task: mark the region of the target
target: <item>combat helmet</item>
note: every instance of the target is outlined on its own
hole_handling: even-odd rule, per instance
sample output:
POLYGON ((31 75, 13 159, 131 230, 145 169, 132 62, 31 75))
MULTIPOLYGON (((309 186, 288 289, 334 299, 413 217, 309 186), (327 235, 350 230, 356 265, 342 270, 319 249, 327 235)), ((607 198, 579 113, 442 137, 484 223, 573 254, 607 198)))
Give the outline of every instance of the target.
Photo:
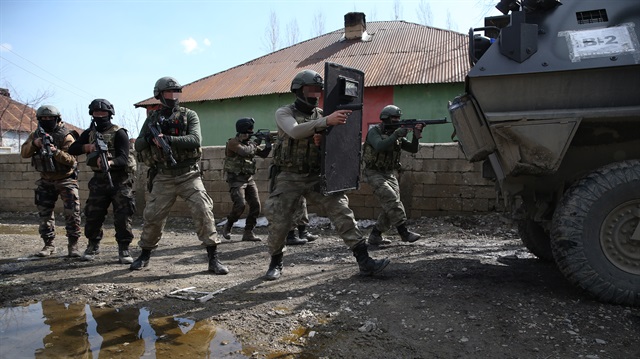
POLYGON ((248 133, 253 129, 255 122, 254 118, 250 118, 246 117, 248 118, 242 118, 236 121, 236 129, 237 133, 248 133))
POLYGON ((57 117, 59 121, 61 117, 59 110, 55 107, 51 105, 42 105, 37 109, 36 114, 36 118, 47 117, 57 117))
POLYGON ((160 99, 162 91, 169 90, 182 90, 182 86, 179 83, 175 78, 166 76, 161 78, 157 80, 155 84, 153 94, 154 92, 154 98, 160 99))
POLYGON ((392 117, 401 117, 402 113, 401 109, 398 107, 394 105, 386 105, 382 110, 380 114, 380 120, 386 122, 390 121, 391 116, 392 117))
POLYGON ((323 80, 322 76, 318 73, 312 70, 303 70, 297 74, 293 79, 291 85, 291 92, 295 92, 303 87, 303 86, 308 85, 321 86, 319 87, 323 88, 323 80))
POLYGON ((89 108, 89 114, 92 115, 94 111, 106 111, 110 113, 110 116, 114 116, 115 114, 114 106, 107 100, 105 99, 95 99, 90 103, 89 108))

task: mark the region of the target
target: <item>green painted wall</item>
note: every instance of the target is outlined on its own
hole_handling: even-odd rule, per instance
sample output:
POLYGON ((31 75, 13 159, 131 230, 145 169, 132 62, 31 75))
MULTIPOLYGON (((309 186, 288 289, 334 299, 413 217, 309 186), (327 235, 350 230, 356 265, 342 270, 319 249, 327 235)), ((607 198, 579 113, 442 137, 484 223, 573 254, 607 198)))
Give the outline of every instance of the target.
MULTIPOLYGON (((185 106, 197 112, 200 119, 203 138, 203 146, 217 146, 224 145, 229 138, 235 136, 235 122, 241 117, 253 117, 256 121, 255 130, 264 128, 275 130, 275 109, 294 101, 294 95, 289 93, 262 96, 257 96, 215 101, 209 101, 197 103, 186 103, 185 106)), ((464 84, 458 83, 456 84, 442 84, 399 86, 394 87, 393 96, 393 103, 401 108, 405 119, 431 119, 447 117, 450 122, 447 106, 449 102, 464 91, 464 84)), ((423 133, 422 143, 442 143, 451 142, 451 135, 454 127, 450 124, 431 125, 423 133)))
MULTIPOLYGON (((402 119, 434 119, 446 117, 449 122, 451 121, 448 111, 448 102, 452 100, 458 95, 464 92, 464 83, 456 83, 454 84, 407 85, 394 87, 394 104, 402 109, 403 114, 402 119)), ((423 131, 423 136, 420 142, 425 143, 442 143, 451 142, 451 135, 454 129, 451 123, 437 125, 430 125, 427 129, 423 131)))
POLYGON ((257 96, 234 99, 201 102, 199 103, 186 103, 185 106, 197 112, 201 123, 202 137, 202 142, 203 146, 214 146, 225 145, 226 141, 236 135, 235 124, 238 119, 244 117, 253 117, 256 121, 255 130, 267 128, 271 130, 276 130, 275 119, 275 111, 280 107, 294 101, 294 94, 277 94, 275 95, 257 96))

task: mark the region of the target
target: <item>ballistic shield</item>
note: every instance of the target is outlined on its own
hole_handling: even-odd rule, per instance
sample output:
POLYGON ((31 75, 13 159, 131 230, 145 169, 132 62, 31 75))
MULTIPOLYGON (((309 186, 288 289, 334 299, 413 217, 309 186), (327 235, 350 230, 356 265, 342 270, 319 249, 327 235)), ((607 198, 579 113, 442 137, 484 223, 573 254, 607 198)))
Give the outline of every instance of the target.
POLYGON ((361 152, 362 124, 362 110, 364 83, 364 72, 333 63, 325 63, 323 114, 326 116, 340 109, 348 109, 353 111, 344 125, 330 127, 325 131, 321 145, 321 173, 322 179, 321 192, 325 194, 359 188, 361 152))

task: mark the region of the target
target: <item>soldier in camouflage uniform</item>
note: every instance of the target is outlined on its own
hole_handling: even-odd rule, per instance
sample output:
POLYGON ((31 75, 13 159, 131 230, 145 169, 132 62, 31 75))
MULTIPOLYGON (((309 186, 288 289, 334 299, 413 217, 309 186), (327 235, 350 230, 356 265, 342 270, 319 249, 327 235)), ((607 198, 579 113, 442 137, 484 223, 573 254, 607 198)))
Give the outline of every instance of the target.
POLYGON ((178 104, 183 87, 172 77, 162 77, 156 82, 153 96, 161 102, 162 108, 150 112, 135 142, 135 148, 141 159, 150 169, 149 178, 150 192, 143 215, 144 223, 139 243, 142 250, 140 255, 130 266, 130 270, 139 270, 148 265, 152 250, 157 247, 169 213, 178 196, 185 200, 196 225, 196 234, 206 248, 208 257, 208 270, 220 275, 227 274, 229 270, 218 261, 217 245, 221 242, 217 235, 213 211, 213 203, 204 186, 199 167, 199 163, 202 155, 200 122, 196 112, 178 104), (160 130, 157 139, 153 134, 149 126, 158 126, 160 130), (166 152, 161 145, 163 141, 169 146, 166 152))
POLYGON ((421 238, 419 234, 409 231, 406 227, 407 218, 403 204, 400 199, 399 184, 395 172, 401 168, 400 157, 402 149, 415 154, 418 150, 423 125, 417 125, 413 131, 412 142, 408 141, 405 137, 408 132, 408 128, 402 128, 400 120, 401 114, 401 109, 393 105, 388 105, 381 110, 380 117, 382 123, 371 128, 367 135, 363 150, 363 180, 372 186, 374 195, 382 206, 382 210, 369 236, 368 243, 374 245, 388 244, 392 242, 382 238, 382 233, 388 231, 392 225, 396 227, 402 241, 409 242, 414 242, 421 238))
POLYGON ((88 245, 81 259, 88 261, 94 260, 95 256, 100 253, 99 246, 103 236, 103 224, 107 214, 109 206, 113 206, 115 237, 118 247, 118 259, 120 264, 131 264, 133 260, 129 253, 129 245, 133 239, 132 224, 132 217, 135 212, 135 197, 134 184, 136 163, 133 154, 130 150, 129 136, 127 130, 112 123, 111 119, 116 114, 113 106, 107 99, 94 99, 89 106, 89 113, 92 118, 92 126, 84 131, 78 140, 71 145, 69 152, 74 155, 87 154, 87 165, 93 170, 93 176, 89 182, 89 196, 85 204, 84 210, 86 219, 85 228, 85 235, 88 239, 88 245), (106 156, 109 167, 108 172, 97 153, 96 139, 99 135, 106 145, 106 156))
POLYGON ((301 195, 300 204, 294 215, 294 226, 288 233, 286 239, 286 245, 300 245, 317 240, 319 237, 309 232, 307 229, 309 222, 306 199, 301 195), (298 235, 296 236, 295 230, 298 229, 298 235))
POLYGON ((319 141, 317 133, 330 127, 345 124, 351 110, 340 110, 324 117, 321 109, 317 107, 323 86, 323 79, 316 71, 305 70, 298 73, 292 81, 291 90, 296 96, 295 103, 279 108, 276 112, 276 122, 278 129, 278 138, 274 147, 274 165, 280 169, 275 179, 275 186, 265 204, 265 208, 269 224, 268 248, 271 259, 265 279, 270 280, 278 279, 281 275, 286 236, 294 224, 293 215, 300 206, 300 197, 304 196, 309 202, 321 204, 345 243, 353 251, 362 275, 371 275, 381 272, 389 263, 389 259, 375 260, 368 256, 367 246, 357 225, 352 211, 348 206, 347 194, 336 192, 326 196, 319 192, 321 180, 320 173, 320 148, 316 145, 319 141))
POLYGON ((54 245, 55 231, 55 219, 54 212, 55 204, 59 195, 63 202, 66 232, 68 240, 68 257, 79 257, 78 242, 80 235, 80 207, 77 176, 77 158, 67 152, 78 134, 74 131, 67 130, 62 121, 60 112, 54 106, 45 105, 38 108, 36 114, 39 127, 35 132, 31 133, 21 148, 21 158, 32 158, 32 166, 41 173, 41 178, 36 182, 35 201, 40 217, 39 233, 44 242, 44 247, 36 255, 42 257, 51 256, 56 250, 54 245), (49 146, 51 157, 44 150, 45 135, 51 143, 49 146))
MULTIPOLYGON (((255 236, 253 230, 261 210, 258 189, 253 177, 256 171, 255 155, 265 159, 271 151, 271 141, 267 138, 264 148, 257 147, 261 144, 251 140, 255 122, 253 118, 241 118, 236 123, 236 136, 226 142, 224 169, 230 189, 230 194, 233 204, 232 210, 227 217, 227 221, 223 229, 223 237, 229 240, 233 224, 238 220, 245 210, 245 203, 250 207, 246 220, 242 241, 258 241, 262 239, 255 236)), ((261 138, 256 140, 262 142, 261 138)))

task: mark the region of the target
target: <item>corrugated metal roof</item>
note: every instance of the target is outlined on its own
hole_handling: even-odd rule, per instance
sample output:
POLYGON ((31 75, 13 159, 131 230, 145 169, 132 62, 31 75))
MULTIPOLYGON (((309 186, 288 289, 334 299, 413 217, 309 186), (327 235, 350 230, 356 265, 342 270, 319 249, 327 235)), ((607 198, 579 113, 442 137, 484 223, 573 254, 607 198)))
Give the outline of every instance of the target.
MULTIPOLYGON (((29 133, 33 131, 37 128, 36 110, 27 105, 21 103, 12 99, 8 96, 4 95, 0 95, 0 129, 3 133, 7 131, 25 132, 29 133)), ((83 133, 83 130, 69 123, 65 122, 66 129, 75 130, 79 133, 83 133)), ((62 119, 64 122, 64 114, 62 114, 62 119)))
POLYGON ((10 130, 20 132, 30 132, 35 130, 37 126, 36 117, 36 111, 32 108, 24 104, 18 102, 3 94, 0 98, 0 129, 4 132, 10 130))
MULTIPOLYGON (((340 41, 343 36, 344 28, 277 51, 219 73, 201 79, 184 86, 181 102, 185 103, 211 100, 215 100, 289 92, 291 80, 302 69, 311 69, 323 74, 325 62, 333 62, 365 72, 365 87, 422 84, 463 82, 470 67, 468 59, 468 36, 464 34, 403 21, 367 22, 367 32, 371 37, 371 41, 350 40, 340 41)), ((143 106, 159 103, 151 97, 134 105, 143 106)))

